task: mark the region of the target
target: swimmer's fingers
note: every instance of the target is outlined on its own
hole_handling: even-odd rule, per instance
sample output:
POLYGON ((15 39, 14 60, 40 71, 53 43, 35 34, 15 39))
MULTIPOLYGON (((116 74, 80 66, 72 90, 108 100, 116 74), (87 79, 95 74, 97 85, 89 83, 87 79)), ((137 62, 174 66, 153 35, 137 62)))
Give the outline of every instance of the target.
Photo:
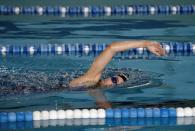
POLYGON ((151 42, 147 47, 148 50, 154 54, 158 56, 164 56, 165 55, 165 51, 161 46, 159 43, 155 42, 151 42))
POLYGON ((163 48, 162 47, 160 44, 157 44, 157 47, 160 54, 162 56, 166 55, 165 49, 163 48))
POLYGON ((148 46, 147 49, 152 53, 158 56, 160 56, 160 55, 157 49, 154 45, 150 45, 152 46, 148 46))
POLYGON ((154 54, 158 56, 162 56, 161 55, 158 50, 156 50, 152 52, 154 54))
POLYGON ((159 57, 160 56, 164 56, 166 54, 164 49, 162 48, 160 44, 157 44, 156 46, 156 50, 155 50, 159 57))

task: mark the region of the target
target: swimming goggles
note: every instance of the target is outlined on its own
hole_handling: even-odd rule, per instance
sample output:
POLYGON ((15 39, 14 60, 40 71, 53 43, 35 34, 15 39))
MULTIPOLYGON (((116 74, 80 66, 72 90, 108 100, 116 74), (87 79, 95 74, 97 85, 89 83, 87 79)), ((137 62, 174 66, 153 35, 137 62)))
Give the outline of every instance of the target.
MULTIPOLYGON (((111 80, 113 84, 117 84, 118 80, 118 77, 117 76, 113 76, 112 78, 111 76, 111 80)), ((117 75, 122 78, 124 82, 127 81, 127 77, 125 75, 121 74, 117 75)))
POLYGON ((118 78, 115 76, 113 76, 112 78, 111 76, 111 80, 113 84, 117 84, 118 78))

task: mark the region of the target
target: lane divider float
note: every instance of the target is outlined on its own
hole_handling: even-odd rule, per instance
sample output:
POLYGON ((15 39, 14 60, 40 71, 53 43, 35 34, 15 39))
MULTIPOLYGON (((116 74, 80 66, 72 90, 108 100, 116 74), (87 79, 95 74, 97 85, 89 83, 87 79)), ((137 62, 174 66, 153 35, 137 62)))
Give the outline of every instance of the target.
POLYGON ((30 121, 45 120, 64 119, 78 119, 83 118, 81 119, 92 118, 145 118, 160 117, 164 118, 173 117, 191 117, 195 116, 195 107, 191 108, 192 107, 188 107, 182 108, 183 107, 179 107, 177 108, 120 108, 110 109, 112 108, 104 109, 78 109, 70 110, 72 109, 64 110, 52 110, 48 111, 46 110, 40 111, 36 111, 16 112, 1 112, 0 115, 0 122, 7 122, 26 121, 30 121))

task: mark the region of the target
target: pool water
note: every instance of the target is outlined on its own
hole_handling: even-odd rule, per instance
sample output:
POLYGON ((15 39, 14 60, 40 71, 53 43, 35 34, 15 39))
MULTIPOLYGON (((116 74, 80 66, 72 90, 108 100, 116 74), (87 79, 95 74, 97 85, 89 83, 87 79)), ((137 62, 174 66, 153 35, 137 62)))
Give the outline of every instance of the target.
MULTIPOLYGON (((125 60, 114 59, 107 67, 112 68, 127 68, 138 69, 153 77, 153 83, 146 86, 139 86, 135 88, 124 88, 102 89, 98 89, 93 92, 87 91, 59 91, 16 96, 2 97, 0 99, 0 111, 16 111, 62 109, 91 108, 100 108, 103 106, 116 108, 125 107, 180 107, 178 106, 184 107, 188 106, 193 107, 195 104, 194 88, 195 82, 195 77, 193 76, 195 73, 195 56, 179 56, 177 57, 170 57, 170 60, 141 60, 143 59, 125 60), (98 99, 102 97, 101 102, 107 104, 103 105, 97 103, 98 99)), ((134 39, 142 39, 164 41, 180 41, 178 42, 189 41, 194 42, 195 32, 195 19, 192 15, 174 16, 149 16, 105 17, 95 18, 91 17, 87 18, 75 18, 69 19, 56 16, 46 16, 42 17, 38 16, 0 16, 0 44, 6 44, 26 45, 31 44, 42 44, 81 43, 104 43, 108 44, 114 41, 120 41, 134 39)), ((1 71, 15 71, 20 70, 54 74, 60 72, 85 70, 89 68, 94 58, 95 57, 89 56, 82 57, 76 56, 51 55, 49 56, 13 56, 9 55, 5 57, 1 55, 0 66, 1 71)), ((146 127, 142 126, 134 127, 119 126, 115 127, 103 126, 99 127, 95 126, 90 127, 86 126, 84 130, 108 130, 112 128, 126 129, 129 130, 183 130, 187 129, 191 130, 195 129, 193 125, 189 125, 185 126, 163 126, 163 129, 159 126, 146 127)), ((70 129, 78 130, 84 128, 83 127, 76 127, 52 127, 41 129, 39 130, 52 130, 54 129, 59 130, 70 129)))

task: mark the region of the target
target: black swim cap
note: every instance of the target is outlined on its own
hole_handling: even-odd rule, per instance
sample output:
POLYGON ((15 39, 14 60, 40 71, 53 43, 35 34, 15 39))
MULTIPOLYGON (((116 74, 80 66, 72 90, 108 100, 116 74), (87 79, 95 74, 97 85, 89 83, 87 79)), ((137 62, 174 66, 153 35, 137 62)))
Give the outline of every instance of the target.
POLYGON ((126 79, 128 79, 126 75, 122 74, 117 75, 120 76, 123 80, 124 82, 128 80, 126 79))

